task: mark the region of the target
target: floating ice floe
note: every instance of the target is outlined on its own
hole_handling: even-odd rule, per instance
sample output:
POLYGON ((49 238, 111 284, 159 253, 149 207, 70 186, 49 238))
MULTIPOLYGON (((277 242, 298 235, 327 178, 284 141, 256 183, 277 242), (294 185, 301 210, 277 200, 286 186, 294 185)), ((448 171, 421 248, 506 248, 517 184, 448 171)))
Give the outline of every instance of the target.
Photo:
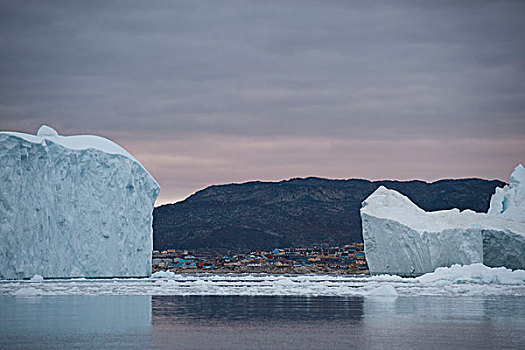
POLYGON ((50 127, 42 126, 36 135, 13 132, 0 132, 0 278, 7 279, 30 278, 36 274, 45 277, 102 277, 149 276, 151 272, 152 230, 152 214, 154 202, 159 192, 158 184, 136 159, 118 145, 102 137, 86 135, 76 136, 61 136, 50 127))
POLYGON ((14 297, 15 296, 24 297, 29 297, 40 296, 44 294, 44 292, 40 289, 32 287, 22 287, 13 292, 14 297))
POLYGON ((368 296, 383 297, 397 297, 398 295, 397 291, 396 290, 392 285, 388 284, 387 284, 376 288, 367 293, 368 296))
POLYGON ((151 275, 151 278, 156 279, 168 279, 173 278, 177 275, 176 274, 170 271, 157 271, 151 275))
POLYGON ((489 214, 475 212, 468 210, 461 212, 457 209, 427 212, 416 206, 410 199, 396 191, 381 186, 364 201, 360 211, 362 220, 363 236, 368 266, 371 274, 395 274, 405 276, 415 276, 434 271, 436 268, 456 264, 467 265, 479 262, 492 267, 503 266, 514 269, 525 269, 525 223, 521 222, 525 199, 525 169, 520 165, 513 172, 510 185, 505 189, 498 189, 492 199, 489 214))
POLYGON ((40 283, 44 281, 44 278, 40 275, 36 274, 28 281, 36 283, 40 283))

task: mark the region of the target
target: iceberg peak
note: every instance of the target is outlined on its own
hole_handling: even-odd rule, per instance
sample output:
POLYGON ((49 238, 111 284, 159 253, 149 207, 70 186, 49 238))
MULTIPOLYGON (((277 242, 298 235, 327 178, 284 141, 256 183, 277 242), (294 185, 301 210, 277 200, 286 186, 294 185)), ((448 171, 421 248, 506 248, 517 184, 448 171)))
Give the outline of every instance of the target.
POLYGON ((407 197, 400 193, 394 190, 389 189, 382 185, 381 185, 362 203, 371 204, 386 204, 390 205, 395 204, 396 206, 409 207, 415 207, 411 200, 407 197))
POLYGON ((525 222, 525 169, 521 163, 514 170, 510 177, 509 185, 507 185, 502 188, 497 188, 490 201, 490 206, 488 212, 489 215, 495 216, 499 216, 503 218, 519 222, 525 222))
POLYGON ((42 137, 53 137, 58 136, 58 132, 54 129, 46 125, 42 125, 39 129, 37 133, 37 136, 42 137))
POLYGON ((511 187, 518 186, 525 186, 525 168, 522 164, 518 164, 515 168, 510 178, 510 183, 511 187))

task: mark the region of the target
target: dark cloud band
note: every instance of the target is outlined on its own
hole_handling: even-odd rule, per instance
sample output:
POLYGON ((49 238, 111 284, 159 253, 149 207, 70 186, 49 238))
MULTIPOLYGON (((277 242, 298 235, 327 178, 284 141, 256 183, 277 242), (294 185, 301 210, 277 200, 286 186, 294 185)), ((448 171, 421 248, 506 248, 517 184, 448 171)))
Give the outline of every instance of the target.
POLYGON ((334 177, 377 177, 376 172, 356 172, 356 164, 363 154, 385 162, 381 148, 358 149, 352 142, 369 145, 383 141, 417 150, 420 142, 441 143, 466 147, 451 158, 437 157, 430 172, 427 164, 400 160, 381 169, 383 178, 407 177, 398 170, 411 169, 414 177, 430 178, 469 175, 508 177, 507 170, 524 159, 507 145, 519 143, 525 133, 525 3, 513 1, 417 2, 365 1, 345 2, 233 2, 156 1, 70 2, 20 1, 0 3, 0 129, 34 133, 41 124, 51 124, 63 134, 87 133, 104 135, 144 155, 138 145, 163 144, 162 148, 147 151, 178 167, 202 169, 195 164, 223 156, 215 153, 202 154, 210 140, 230 140, 235 151, 246 137, 268 145, 277 140, 300 140, 301 146, 307 140, 322 148, 323 142, 345 143, 340 157, 331 157, 321 151, 303 163, 301 153, 278 154, 285 164, 277 164, 264 158, 264 147, 248 154, 236 151, 235 168, 248 167, 254 159, 267 164, 261 172, 202 179, 198 184, 178 177, 160 161, 151 162, 150 171, 162 180, 163 192, 174 198, 209 183, 247 180, 260 176, 269 179, 310 174, 334 177), (487 154, 473 156, 464 140, 471 140, 487 154), (504 158, 502 174, 487 171, 486 164, 499 165, 504 158), (184 140, 191 147, 187 154, 178 140, 184 140), (453 172, 454 166, 469 166, 465 171, 453 172), (170 188, 187 188, 182 193, 170 188), (295 156, 296 166, 288 161, 295 156))

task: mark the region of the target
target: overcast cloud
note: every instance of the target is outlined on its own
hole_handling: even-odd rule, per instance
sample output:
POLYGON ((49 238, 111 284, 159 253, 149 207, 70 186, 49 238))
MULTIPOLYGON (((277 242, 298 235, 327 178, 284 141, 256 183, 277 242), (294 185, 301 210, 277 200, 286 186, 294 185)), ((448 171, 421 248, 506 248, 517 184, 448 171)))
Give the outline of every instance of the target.
POLYGON ((0 1, 0 129, 34 133, 42 123, 55 127, 62 134, 98 134, 112 139, 133 153, 163 186, 158 203, 177 201, 210 184, 286 178, 311 175, 335 178, 414 179, 434 180, 439 178, 476 177, 507 179, 514 165, 525 160, 525 3, 518 1, 385 2, 357 1, 230 1, 53 1, 0 1))

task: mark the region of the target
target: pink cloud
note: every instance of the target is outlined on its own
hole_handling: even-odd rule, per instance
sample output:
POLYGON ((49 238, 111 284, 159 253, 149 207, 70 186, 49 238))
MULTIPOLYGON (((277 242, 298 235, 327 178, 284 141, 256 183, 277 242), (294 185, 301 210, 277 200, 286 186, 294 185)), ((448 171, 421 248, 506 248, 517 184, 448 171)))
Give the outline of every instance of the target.
POLYGON ((157 140, 153 142, 138 141, 127 144, 126 148, 149 170, 163 188, 156 205, 178 201, 209 185, 258 180, 267 181, 277 181, 288 178, 313 176, 343 179, 351 178, 411 180, 418 179, 429 181, 446 178, 476 177, 508 181, 509 175, 516 164, 525 161, 525 139, 482 140, 478 139, 442 140, 436 139, 371 141, 350 139, 315 137, 246 137, 201 135, 197 137, 189 137, 170 140, 157 140))

